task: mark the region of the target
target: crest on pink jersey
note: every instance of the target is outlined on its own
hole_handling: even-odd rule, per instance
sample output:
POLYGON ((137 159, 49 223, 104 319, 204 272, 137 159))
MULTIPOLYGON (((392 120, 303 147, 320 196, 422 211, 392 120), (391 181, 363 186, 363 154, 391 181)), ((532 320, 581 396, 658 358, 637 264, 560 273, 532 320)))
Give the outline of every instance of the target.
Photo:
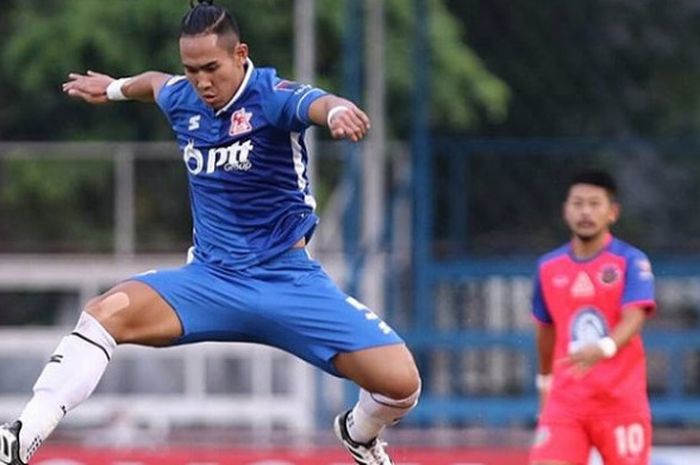
POLYGON ((252 112, 246 112, 245 108, 241 108, 231 114, 231 124, 229 132, 229 136, 235 136, 247 133, 252 130, 252 126, 250 121, 252 116, 252 112))
POLYGON ((598 278, 601 283, 605 285, 611 285, 618 281, 622 273, 620 268, 614 264, 607 264, 601 268, 598 274, 598 278))

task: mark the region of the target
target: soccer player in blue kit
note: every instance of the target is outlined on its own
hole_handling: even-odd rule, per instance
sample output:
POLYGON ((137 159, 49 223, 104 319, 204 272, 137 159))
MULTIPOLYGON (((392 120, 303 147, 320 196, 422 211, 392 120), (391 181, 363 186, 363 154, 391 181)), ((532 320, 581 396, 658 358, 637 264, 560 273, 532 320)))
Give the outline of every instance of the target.
POLYGON ((184 267, 134 276, 87 303, 72 333, 63 338, 33 387, 34 394, 16 421, 0 426, 0 465, 24 465, 68 411, 87 399, 100 380, 116 346, 125 343, 162 347, 203 341, 241 341, 265 344, 288 351, 329 373, 352 380, 361 387, 358 403, 350 410, 335 417, 334 432, 359 465, 389 465, 393 463, 378 436, 387 425, 394 424, 416 405, 420 391, 420 379, 413 357, 399 336, 367 307, 340 291, 305 248, 318 222, 308 184, 304 130, 312 124, 327 126, 334 139, 362 140, 371 125, 367 116, 351 102, 310 86, 280 79, 272 68, 255 68, 232 15, 210 1, 199 0, 182 19, 179 47, 185 76, 175 76, 151 71, 119 80, 97 72, 70 75, 62 90, 70 96, 95 104, 124 100, 156 102, 168 118, 181 149, 188 174, 194 229, 190 259, 184 267))

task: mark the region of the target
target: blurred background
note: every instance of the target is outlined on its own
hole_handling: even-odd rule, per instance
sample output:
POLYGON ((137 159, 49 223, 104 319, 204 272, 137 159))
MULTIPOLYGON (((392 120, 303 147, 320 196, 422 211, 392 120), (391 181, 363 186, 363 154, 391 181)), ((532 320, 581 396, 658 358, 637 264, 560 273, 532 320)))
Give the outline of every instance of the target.
MULTIPOLYGON (((360 145, 332 142, 321 129, 311 132, 313 185, 322 221, 312 244, 313 253, 343 288, 383 315, 414 350, 424 378, 424 396, 416 411, 388 435, 400 463, 524 465, 537 410, 535 386, 536 357, 530 313, 531 281, 537 256, 568 240, 559 213, 569 175, 583 168, 604 168, 615 174, 620 186, 623 215, 614 232, 648 252, 656 269, 659 310, 644 330, 655 431, 654 464, 700 463, 700 385, 700 27, 700 3, 693 0, 519 0, 217 0, 235 14, 256 66, 274 66, 283 76, 314 84, 357 101, 373 117, 372 135, 360 145)), ((177 42, 179 22, 189 5, 186 0, 2 0, 0 60, 0 420, 17 416, 47 358, 88 299, 135 273, 183 263, 192 234, 185 171, 166 121, 155 106, 136 103, 93 106, 69 100, 59 91, 69 72, 94 70, 121 77, 152 69, 181 74, 177 42)), ((229 457, 212 456, 207 463, 236 464, 268 463, 270 446, 286 448, 274 464, 327 464, 347 461, 329 435, 333 415, 355 402, 355 389, 275 350, 252 345, 201 344, 177 349, 120 348, 95 396, 69 415, 37 459, 71 465, 106 463, 106 455, 90 455, 101 446, 131 463, 186 463, 194 449, 198 459, 223 445, 236 448, 229 457), (181 455, 159 456, 155 451, 178 449, 181 455)))

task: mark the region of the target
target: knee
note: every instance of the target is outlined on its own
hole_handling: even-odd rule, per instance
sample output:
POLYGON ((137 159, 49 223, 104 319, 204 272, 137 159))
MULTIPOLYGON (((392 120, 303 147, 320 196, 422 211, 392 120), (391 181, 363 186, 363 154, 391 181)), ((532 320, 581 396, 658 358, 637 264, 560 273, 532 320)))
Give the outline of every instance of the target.
POLYGON ((414 361, 411 359, 401 365, 392 367, 392 369, 387 372, 386 381, 378 393, 386 397, 397 400, 411 400, 412 403, 417 400, 421 390, 421 381, 419 373, 414 361))
POLYGON ((128 327, 126 315, 126 310, 129 306, 129 297, 123 292, 117 292, 117 293, 96 297, 87 302, 83 310, 97 320, 117 342, 125 340, 128 336, 128 327))

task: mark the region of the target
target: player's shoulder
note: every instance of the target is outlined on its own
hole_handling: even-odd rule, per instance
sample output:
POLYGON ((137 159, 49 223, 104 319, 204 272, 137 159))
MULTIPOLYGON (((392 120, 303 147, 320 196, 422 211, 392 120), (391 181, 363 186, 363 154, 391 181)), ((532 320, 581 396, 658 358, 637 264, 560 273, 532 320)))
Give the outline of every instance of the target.
POLYGON ((616 237, 613 237, 610 244, 608 248, 608 252, 626 259, 626 260, 635 259, 647 259, 647 255, 643 251, 637 247, 631 244, 616 237))
POLYGON ((288 97, 299 93, 311 88, 311 86, 302 84, 296 81, 279 76, 276 68, 266 67, 261 68, 256 68, 257 73, 255 81, 255 86, 265 94, 271 97, 288 97))
POLYGON ((568 242, 539 256, 537 263, 538 269, 547 264, 560 259, 567 257, 569 253, 570 248, 570 244, 568 242))
POLYGON ((198 97, 196 92, 184 75, 173 75, 167 79, 159 91, 157 98, 158 103, 165 108, 172 107, 178 104, 197 102, 198 97))

